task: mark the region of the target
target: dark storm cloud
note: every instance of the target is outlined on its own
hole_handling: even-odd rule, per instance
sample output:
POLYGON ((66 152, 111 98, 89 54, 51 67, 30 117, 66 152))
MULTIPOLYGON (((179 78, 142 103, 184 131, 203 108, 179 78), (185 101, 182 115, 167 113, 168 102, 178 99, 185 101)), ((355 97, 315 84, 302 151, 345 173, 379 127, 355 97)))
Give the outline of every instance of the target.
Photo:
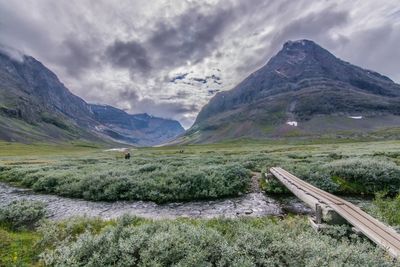
POLYGON ((141 41, 135 40, 123 41, 117 40, 108 47, 105 54, 108 61, 115 66, 128 69, 133 72, 138 71, 142 73, 146 73, 153 68, 159 71, 160 69, 186 65, 189 61, 195 64, 198 63, 217 49, 219 37, 227 26, 232 21, 234 14, 229 8, 217 7, 209 13, 205 14, 195 8, 191 8, 184 13, 174 18, 158 21, 150 32, 148 38, 141 41), (147 50, 151 51, 151 57, 147 55, 147 50))
POLYGON ((320 12, 316 13, 313 12, 305 16, 298 19, 294 20, 281 29, 272 39, 271 44, 272 49, 276 50, 285 42, 289 40, 306 39, 308 38, 313 39, 320 37, 322 35, 325 40, 329 38, 326 34, 333 28, 340 26, 347 23, 349 18, 348 11, 338 10, 334 10, 333 7, 327 7, 326 9, 320 12))
POLYGON ((388 78, 400 80, 398 73, 400 54, 399 43, 400 45, 400 27, 390 24, 386 24, 379 27, 375 27, 370 29, 354 32, 351 41, 346 42, 338 51, 338 55, 343 55, 346 59, 350 59, 351 63, 376 71, 389 76, 388 78))
POLYGON ((147 73, 151 69, 151 65, 150 60, 147 55, 147 52, 143 45, 136 41, 132 41, 124 42, 117 39, 112 45, 107 48, 105 54, 108 61, 114 66, 122 68, 126 68, 133 71, 133 70, 138 71, 142 73, 147 73))
POLYGON ((9 1, 1 3, 0 0, 0 44, 4 47, 8 47, 29 55, 34 51, 51 51, 51 45, 48 40, 48 36, 43 35, 44 30, 40 28, 44 26, 35 21, 30 20, 29 16, 25 16, 23 12, 20 11, 17 4, 9 1))
POLYGON ((400 9, 398 10, 397 10, 391 14, 390 13, 390 17, 398 21, 399 19, 400 21, 400 9))
POLYGON ((178 65, 184 64, 187 61, 199 62, 212 53, 216 48, 218 40, 223 31, 233 19, 233 13, 230 9, 220 8, 216 7, 211 14, 204 14, 195 9, 191 9, 179 16, 173 22, 169 22, 162 21, 158 23, 147 43, 151 47, 156 51, 159 57, 158 62, 161 66, 178 65))
POLYGON ((313 12, 297 19, 291 21, 283 26, 271 35, 267 35, 263 41, 266 43, 268 49, 263 48, 263 51, 254 51, 257 54, 263 53, 263 56, 259 57, 257 61, 253 59, 257 57, 252 57, 250 62, 244 62, 246 63, 238 67, 238 71, 243 72, 249 72, 253 71, 257 68, 266 63, 266 60, 274 53, 280 50, 283 44, 288 40, 311 39, 319 42, 321 41, 325 44, 330 44, 332 45, 336 42, 331 39, 327 33, 334 28, 338 27, 347 23, 349 18, 348 11, 338 10, 333 9, 336 6, 330 6, 325 9, 317 13, 313 12))
POLYGON ((95 54, 91 49, 94 45, 95 42, 83 41, 77 40, 72 37, 69 37, 62 42, 63 52, 59 54, 59 61, 65 68, 68 73, 69 74, 74 77, 79 77, 85 69, 92 67, 95 62, 95 54))
POLYGON ((133 103, 136 103, 139 99, 139 97, 137 93, 134 89, 128 88, 127 88, 123 90, 119 93, 120 98, 123 99, 127 100, 133 103))

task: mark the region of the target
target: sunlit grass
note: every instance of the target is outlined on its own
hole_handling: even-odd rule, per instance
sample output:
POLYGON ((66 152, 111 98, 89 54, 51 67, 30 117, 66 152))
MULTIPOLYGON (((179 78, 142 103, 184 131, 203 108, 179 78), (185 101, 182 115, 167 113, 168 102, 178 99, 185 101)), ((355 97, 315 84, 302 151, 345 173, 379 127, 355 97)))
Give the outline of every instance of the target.
POLYGON ((5 228, 0 227, 0 266, 40 266, 37 262, 38 251, 35 247, 36 242, 40 239, 40 234, 34 231, 11 231, 5 228))

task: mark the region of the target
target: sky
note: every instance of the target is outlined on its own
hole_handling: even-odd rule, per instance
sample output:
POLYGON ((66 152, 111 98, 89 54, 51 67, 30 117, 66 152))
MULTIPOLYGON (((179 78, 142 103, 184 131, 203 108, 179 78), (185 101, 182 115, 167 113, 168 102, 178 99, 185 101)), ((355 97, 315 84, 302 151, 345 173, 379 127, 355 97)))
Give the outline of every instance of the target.
POLYGON ((70 91, 91 103, 109 104, 131 113, 146 113, 157 116, 179 120, 185 128, 190 127, 200 110, 217 92, 231 89, 250 74, 262 66, 281 49, 283 43, 289 40, 310 39, 327 49, 341 59, 388 76, 396 82, 400 82, 400 6, 398 0, 352 0, 321 1, 300 0, 132 0, 0 0, 0 49, 16 56, 21 53, 32 56, 56 73, 70 91))

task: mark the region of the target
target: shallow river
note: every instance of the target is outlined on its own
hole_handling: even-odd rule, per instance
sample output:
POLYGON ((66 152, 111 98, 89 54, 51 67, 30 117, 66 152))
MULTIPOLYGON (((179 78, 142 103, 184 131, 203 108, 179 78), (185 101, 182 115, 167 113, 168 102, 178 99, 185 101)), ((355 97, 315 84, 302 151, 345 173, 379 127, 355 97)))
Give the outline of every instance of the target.
POLYGON ((41 201, 47 204, 49 218, 57 220, 67 218, 72 216, 85 215, 91 217, 100 217, 106 219, 114 218, 124 214, 130 214, 153 219, 172 218, 181 217, 204 218, 222 217, 233 218, 242 216, 255 217, 270 215, 275 216, 283 215, 289 212, 306 214, 312 211, 303 205, 300 201, 293 197, 288 197, 278 201, 269 197, 262 193, 250 193, 236 198, 208 201, 198 201, 179 203, 172 203, 159 205, 155 203, 146 201, 95 202, 68 198, 51 195, 38 194, 26 189, 15 188, 0 182, 0 206, 6 205, 14 200, 24 199, 41 201))

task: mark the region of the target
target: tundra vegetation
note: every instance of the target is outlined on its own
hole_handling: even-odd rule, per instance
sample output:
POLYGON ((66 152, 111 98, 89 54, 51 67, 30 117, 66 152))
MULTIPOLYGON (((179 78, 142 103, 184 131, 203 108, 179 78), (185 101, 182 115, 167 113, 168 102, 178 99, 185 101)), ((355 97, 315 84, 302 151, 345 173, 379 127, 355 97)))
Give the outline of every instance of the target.
MULTIPOLYGON (((368 142, 333 144, 279 145, 268 143, 237 142, 214 145, 156 148, 146 148, 133 150, 131 160, 124 160, 121 154, 93 148, 89 152, 77 154, 67 154, 54 156, 0 157, 0 180, 40 192, 98 201, 135 200, 149 200, 161 203, 175 201, 185 201, 201 199, 212 199, 239 195, 247 191, 251 181, 251 172, 266 172, 270 167, 281 166, 303 179, 329 192, 340 194, 350 194, 373 195, 377 192, 384 191, 392 195, 396 194, 400 186, 400 163, 399 143, 395 141, 386 142, 368 142)), ((264 184, 264 189, 269 193, 286 192, 277 181, 271 180, 264 184)))
POLYGON ((5 266, 321 266, 327 264, 333 264, 339 266, 397 266, 395 262, 384 252, 366 239, 352 234, 348 226, 332 226, 317 234, 309 225, 306 218, 301 216, 289 217, 284 219, 272 218, 213 219, 209 220, 190 219, 162 220, 155 221, 127 216, 123 216, 116 220, 106 221, 81 217, 57 222, 45 221, 34 231, 12 231, 8 228, 1 228, 0 237, 2 249, 0 253, 0 265, 5 266))
POLYGON ((40 202, 36 201, 20 200, 22 201, 14 201, 10 204, 4 207, 0 207, 0 224, 8 227, 13 230, 30 229, 34 229, 38 222, 45 217, 46 212, 44 204, 40 202))
MULTIPOLYGON (((400 141, 376 142, 285 144, 262 142, 238 141, 213 145, 132 149, 130 161, 123 159, 122 154, 80 144, 67 145, 62 153, 56 147, 36 145, 37 152, 29 145, 0 143, 0 180, 18 186, 31 188, 35 191, 86 199, 111 201, 125 199, 137 199, 161 202, 217 198, 239 195, 248 191, 252 172, 265 172, 271 166, 281 166, 322 189, 338 194, 376 196, 375 200, 365 207, 368 212, 397 228, 400 224, 398 188, 400 184, 400 141)), ((261 266, 318 266, 330 263, 337 265, 366 266, 392 266, 397 265, 384 252, 364 238, 353 235, 346 226, 332 227, 321 233, 316 233, 310 228, 305 217, 290 215, 283 219, 273 218, 214 219, 210 220, 190 219, 164 220, 155 221, 132 217, 124 217, 117 220, 105 221, 98 219, 78 218, 57 222, 42 220, 44 208, 40 203, 15 202, 0 210, 0 229, 0 265, 21 266, 100 266, 104 265, 127 266, 261 266), (27 228, 24 218, 32 221, 27 228)), ((267 194, 285 193, 285 189, 272 179, 259 183, 267 194)))

